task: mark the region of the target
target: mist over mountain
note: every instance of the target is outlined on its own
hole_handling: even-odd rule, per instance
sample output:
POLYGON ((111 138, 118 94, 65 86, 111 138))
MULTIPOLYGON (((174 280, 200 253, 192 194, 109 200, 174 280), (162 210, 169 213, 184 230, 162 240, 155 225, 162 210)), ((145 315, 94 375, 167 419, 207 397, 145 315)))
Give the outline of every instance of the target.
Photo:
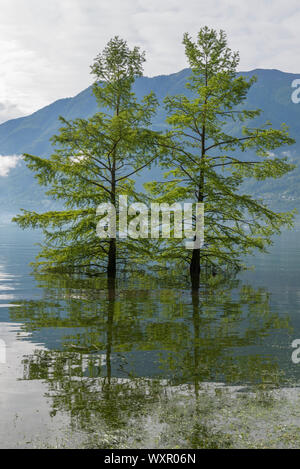
MULTIPOLYGON (((44 189, 39 186, 35 180, 32 173, 18 156, 27 153, 43 156, 49 156, 53 150, 50 141, 51 136, 56 133, 61 125, 57 117, 62 116, 69 120, 80 117, 86 118, 94 114, 99 109, 90 87, 72 98, 61 99, 28 116, 8 121, 0 125, 0 173, 0 222, 5 221, 13 214, 18 212, 20 208, 31 209, 37 211, 52 207, 54 203, 45 196, 44 189)), ((293 103, 291 97, 293 90, 291 85, 300 75, 286 73, 276 70, 257 69, 249 72, 240 72, 246 76, 257 75, 257 82, 253 85, 243 106, 248 109, 254 109, 259 108, 263 110, 263 114, 249 125, 260 125, 269 119, 275 128, 284 123, 288 125, 291 136, 296 140, 296 144, 290 147, 283 147, 277 150, 277 154, 285 153, 291 162, 298 164, 300 157, 300 116, 300 104, 293 103)), ((294 172, 278 180, 263 181, 259 183, 249 180, 246 184, 247 191, 263 197, 279 208, 300 208, 300 169, 296 168, 294 172)), ((142 77, 137 79, 134 86, 134 90, 138 98, 142 98, 146 94, 153 90, 161 104, 166 94, 189 94, 184 85, 190 74, 189 69, 184 69, 178 73, 150 78, 142 77)), ((153 122, 153 127, 157 129, 165 128, 165 114, 162 104, 153 122)), ((145 178, 156 179, 159 169, 154 168, 138 177, 141 184, 145 178)), ((233 132, 238 133, 239 129, 237 125, 230 124, 233 132)))

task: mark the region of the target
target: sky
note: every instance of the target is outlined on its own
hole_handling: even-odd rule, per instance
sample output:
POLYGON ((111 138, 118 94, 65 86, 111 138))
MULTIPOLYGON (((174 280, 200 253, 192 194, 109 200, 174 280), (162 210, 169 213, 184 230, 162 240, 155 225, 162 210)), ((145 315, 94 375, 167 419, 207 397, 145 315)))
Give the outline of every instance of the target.
POLYGON ((299 42, 300 4, 298 0, 102 0, 0 0, 0 123, 9 119, 29 114, 58 99, 75 95, 92 83, 89 66, 111 37, 118 35, 128 41, 129 46, 140 46, 146 53, 145 75, 152 76, 177 72, 187 66, 182 43, 183 32, 189 32, 193 37, 202 26, 207 25, 216 29, 224 29, 227 33, 229 45, 233 50, 239 50, 241 59, 239 70, 249 70, 257 68, 272 68, 300 74, 300 46, 299 42))

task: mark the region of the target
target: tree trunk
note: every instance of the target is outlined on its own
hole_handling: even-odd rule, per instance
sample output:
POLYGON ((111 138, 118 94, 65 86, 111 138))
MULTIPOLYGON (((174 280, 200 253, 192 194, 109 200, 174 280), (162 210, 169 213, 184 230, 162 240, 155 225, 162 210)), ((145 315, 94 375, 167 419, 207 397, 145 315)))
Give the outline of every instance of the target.
POLYGON ((107 275, 108 279, 110 279, 114 280, 116 277, 116 238, 111 238, 109 244, 108 262, 107 267, 107 275))
POLYGON ((109 278, 108 279, 107 287, 108 291, 108 305, 107 328, 107 333, 106 354, 107 380, 107 384, 106 391, 109 393, 111 381, 111 357, 113 338, 113 326, 114 318, 115 304, 116 292, 115 279, 109 278))
MULTIPOLYGON (((194 249, 192 254, 192 258, 190 264, 190 275, 192 287, 192 291, 198 290, 200 286, 200 272, 201 268, 200 263, 200 249, 194 249)), ((200 167, 199 181, 198 192, 198 203, 203 203, 204 201, 205 176, 204 171, 204 167, 200 167)), ((203 162, 205 155, 206 149, 205 151, 206 133, 206 117, 204 113, 204 119, 202 127, 201 138, 201 162, 203 162)), ((208 81, 207 70, 206 68, 205 77, 205 85, 207 86, 208 81)), ((205 107, 207 104, 207 97, 205 97, 205 107)))
POLYGON ((190 279, 191 277, 192 290, 198 290, 200 286, 200 249, 194 249, 193 252, 191 261, 190 266, 190 279))
MULTIPOLYGON (((108 260, 107 269, 107 275, 108 279, 112 279, 114 281, 116 278, 116 261, 117 253, 116 238, 111 238, 109 244, 108 260)), ((114 149, 113 156, 113 160, 111 174, 111 202, 114 207, 116 207, 116 153, 114 149)))

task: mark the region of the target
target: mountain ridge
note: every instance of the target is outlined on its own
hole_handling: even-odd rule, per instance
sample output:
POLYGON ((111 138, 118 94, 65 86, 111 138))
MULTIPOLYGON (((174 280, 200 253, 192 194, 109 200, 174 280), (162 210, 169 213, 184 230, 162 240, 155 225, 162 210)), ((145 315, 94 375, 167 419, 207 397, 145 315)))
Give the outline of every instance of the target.
MULTIPOLYGON (((49 139, 56 133, 61 124, 57 118, 61 115, 68 120, 79 117, 87 118, 94 114, 99 109, 92 91, 92 85, 72 97, 61 98, 27 116, 8 120, 0 125, 0 157, 4 155, 20 155, 24 153, 30 153, 42 156, 50 156, 52 149, 49 139)), ((237 75, 250 76, 257 75, 257 81, 252 87, 245 102, 245 108, 254 109, 259 108, 263 110, 262 116, 255 120, 255 125, 261 125, 265 120, 270 120, 276 128, 283 122, 289 126, 291 136, 296 139, 300 133, 300 105, 294 104, 291 99, 291 95, 294 90, 291 86, 292 81, 300 75, 281 71, 276 69, 255 69, 245 72, 239 72, 237 75)), ((24 162, 20 162, 16 167, 11 169, 7 177, 0 177, 0 203, 5 210, 14 213, 22 207, 28 209, 43 209, 51 206, 51 202, 44 195, 44 190, 38 186, 31 173, 26 167, 24 162)), ((154 77, 139 77, 134 84, 134 90, 138 99, 151 91, 155 93, 160 103, 167 94, 190 94, 185 85, 187 78, 190 74, 190 69, 186 68, 169 75, 158 75, 154 77)), ((281 180, 264 182, 259 185, 259 191, 256 183, 250 180, 246 188, 255 193, 271 200, 275 198, 282 201, 291 199, 296 201, 296 205, 300 205, 300 171, 296 170, 293 174, 286 176, 281 180)), ((153 122, 153 128, 162 129, 166 127, 164 110, 161 105, 153 122)), ((291 161, 298 163, 300 158, 300 140, 293 147, 280 150, 288 152, 291 161)))

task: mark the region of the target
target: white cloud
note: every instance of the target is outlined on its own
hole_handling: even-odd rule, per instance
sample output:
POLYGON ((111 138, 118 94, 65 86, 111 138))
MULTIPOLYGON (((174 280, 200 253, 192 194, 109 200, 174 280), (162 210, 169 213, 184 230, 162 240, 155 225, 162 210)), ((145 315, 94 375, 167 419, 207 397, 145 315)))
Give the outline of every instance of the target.
POLYGON ((7 101, 1 102, 0 103, 0 124, 8 120, 24 115, 24 114, 18 106, 18 105, 6 100, 7 101))
POLYGON ((235 50, 240 50, 241 60, 240 69, 247 70, 255 68, 275 68, 300 74, 298 33, 300 20, 300 5, 298 0, 251 0, 209 0, 153 0, 149 3, 144 0, 52 0, 48 2, 37 0, 1 0, 0 35, 0 102, 8 102, 22 113, 29 113, 59 98, 76 94, 91 83, 92 79, 89 73, 89 66, 111 37, 117 34, 127 39, 130 45, 138 45, 147 51, 146 75, 154 75, 175 72, 187 66, 181 41, 184 32, 196 33, 202 25, 206 25, 227 31, 230 46, 235 50))
POLYGON ((7 177, 11 169, 14 169, 18 164, 22 158, 21 156, 17 155, 0 155, 0 177, 7 177))

